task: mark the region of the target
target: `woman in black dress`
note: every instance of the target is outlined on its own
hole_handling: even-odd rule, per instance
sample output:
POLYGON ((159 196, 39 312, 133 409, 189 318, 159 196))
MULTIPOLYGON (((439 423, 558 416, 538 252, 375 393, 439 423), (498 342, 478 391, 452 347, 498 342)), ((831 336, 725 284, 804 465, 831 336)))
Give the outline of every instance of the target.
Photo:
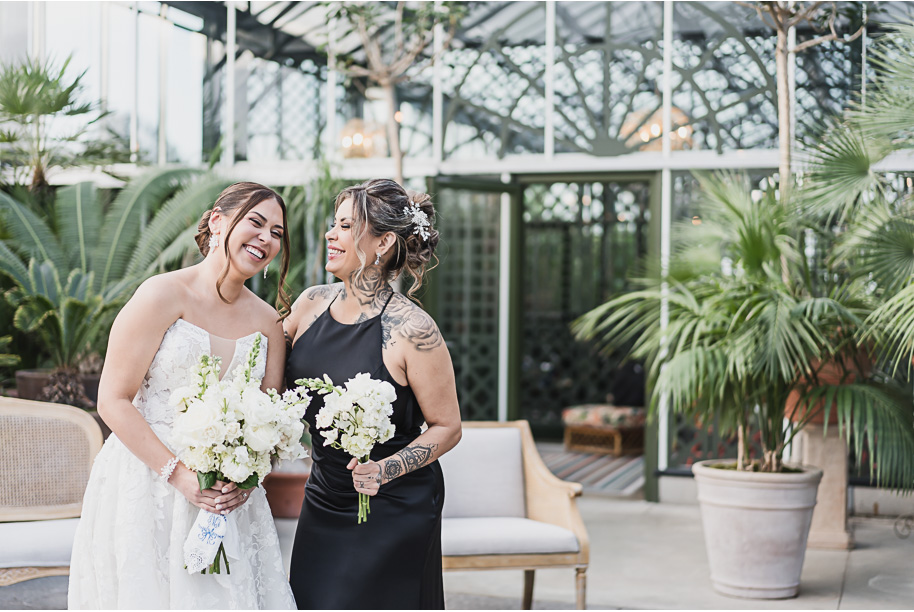
POLYGON ((314 419, 322 404, 322 397, 314 397, 306 415, 313 441, 313 463, 293 547, 290 580, 299 609, 444 609, 441 561, 441 515, 444 499, 443 477, 437 459, 460 441, 461 429, 453 369, 449 353, 434 320, 406 296, 394 292, 388 282, 405 270, 415 279, 409 291, 410 296, 420 285, 439 238, 432 225, 434 209, 428 195, 406 191, 393 180, 376 179, 342 191, 336 200, 335 225, 327 232, 328 258, 326 269, 343 282, 311 288, 300 296, 283 325, 293 344, 287 361, 286 385, 293 389, 295 379, 328 376, 339 386, 362 371, 392 384, 397 394, 392 419, 397 431, 389 441, 374 448, 367 464, 360 465, 344 451, 327 447, 314 419), (358 492, 373 496, 367 523, 357 524, 358 492))

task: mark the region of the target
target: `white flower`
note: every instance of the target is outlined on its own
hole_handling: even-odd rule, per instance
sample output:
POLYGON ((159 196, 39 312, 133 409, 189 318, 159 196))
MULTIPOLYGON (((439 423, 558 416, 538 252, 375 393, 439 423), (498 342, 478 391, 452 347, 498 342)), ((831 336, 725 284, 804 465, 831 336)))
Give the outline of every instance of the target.
POLYGON ((169 403, 182 411, 186 410, 189 402, 192 398, 196 398, 198 393, 197 389, 189 385, 179 387, 173 391, 169 399, 169 403))
POLYGON ((243 430, 245 444, 255 451, 260 452, 267 452, 272 450, 280 441, 280 435, 276 428, 272 427, 267 424, 248 424, 246 423, 243 430))
POLYGON ((224 441, 226 428, 219 407, 201 400, 194 399, 189 402, 187 410, 183 413, 178 414, 175 419, 175 426, 171 436, 176 446, 210 446, 224 441))

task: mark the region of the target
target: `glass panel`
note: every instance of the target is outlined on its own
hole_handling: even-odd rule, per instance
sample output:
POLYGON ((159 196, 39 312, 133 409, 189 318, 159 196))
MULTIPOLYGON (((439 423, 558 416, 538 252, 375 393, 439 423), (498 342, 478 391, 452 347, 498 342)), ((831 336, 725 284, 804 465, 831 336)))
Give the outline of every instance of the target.
POLYGON ((462 418, 470 420, 497 420, 498 366, 498 303, 499 295, 500 193, 485 193, 445 188, 438 193, 438 211, 444 222, 438 227, 441 233, 440 264, 433 273, 438 291, 438 325, 446 341, 452 357, 462 418))
POLYGON ((443 55, 444 131, 445 157, 459 158, 502 157, 509 154, 540 153, 544 151, 543 137, 545 104, 542 80, 544 71, 545 2, 488 2, 480 4, 467 20, 469 26, 464 33, 464 46, 450 50, 443 55))
POLYGON ((635 150, 659 150, 660 119, 662 66, 662 52, 658 47, 662 37, 662 2, 558 2, 556 6, 555 108, 554 115, 557 152, 580 152, 605 156, 622 154, 635 150), (655 135, 651 133, 651 123, 657 124, 655 135))
POLYGON ((284 66, 274 62, 254 57, 250 63, 250 72, 247 78, 247 160, 257 162, 280 160, 310 160, 316 157, 324 126, 325 102, 323 69, 310 60, 304 60, 300 69, 284 66))
POLYGON ((673 111, 673 149, 710 149, 722 153, 728 150, 763 148, 777 148, 777 103, 775 73, 775 55, 776 37, 771 29, 761 22, 753 9, 729 3, 713 2, 675 2, 673 23, 674 35, 673 60, 674 72, 673 111))
POLYGON ((203 113, 203 87, 206 47, 206 36, 173 26, 166 25, 168 32, 167 40, 168 48, 166 92, 166 127, 167 161, 195 165, 202 163, 203 113))
POLYGON ((160 28, 165 26, 161 19, 140 13, 139 20, 139 38, 137 48, 139 55, 137 74, 138 84, 138 122, 140 157, 145 161, 155 163, 158 155, 159 89, 160 28))

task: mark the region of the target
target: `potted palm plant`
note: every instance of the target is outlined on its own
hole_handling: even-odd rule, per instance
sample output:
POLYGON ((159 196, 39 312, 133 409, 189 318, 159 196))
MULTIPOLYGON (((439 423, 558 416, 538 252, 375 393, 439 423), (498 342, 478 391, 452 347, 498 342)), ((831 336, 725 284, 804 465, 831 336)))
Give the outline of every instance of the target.
POLYGON ((878 72, 867 103, 850 110, 845 123, 833 126, 805 151, 804 169, 788 199, 750 188, 745 178, 729 175, 699 177, 705 198, 699 226, 684 225, 668 275, 645 280, 640 291, 615 298, 575 322, 577 335, 601 340, 607 349, 630 349, 628 356, 648 361, 654 410, 663 396, 674 411, 709 422, 716 418, 723 430, 737 433, 738 447, 736 461, 706 461, 695 465, 713 585, 722 593, 750 597, 787 597, 796 595, 819 472, 815 468, 784 464, 784 448, 810 422, 831 420, 853 444, 852 453, 870 465, 871 477, 879 484, 907 490, 914 488, 914 414, 909 379, 914 347, 914 204, 890 177, 874 171, 874 165, 891 153, 913 145, 910 80, 914 77, 914 26, 901 26, 881 40, 873 58, 878 72), (747 440, 760 433, 761 459, 749 460, 747 440))
MULTIPOLYGON (((672 410, 706 422, 717 421, 722 429, 739 437, 736 461, 701 461, 692 468, 698 483, 713 583, 720 592, 744 597, 781 598, 796 595, 821 470, 784 463, 785 447, 817 414, 835 412, 840 430, 871 442, 869 457, 877 481, 914 485, 914 433, 910 388, 878 368, 851 368, 837 381, 819 376, 825 364, 845 364, 847 355, 869 354, 866 319, 879 306, 869 279, 850 273, 847 259, 833 253, 816 258, 828 241, 830 229, 808 206, 780 200, 773 189, 754 193, 745 177, 726 174, 699 177, 704 196, 700 215, 702 224, 682 226, 669 276, 642 281, 643 289, 614 298, 575 322, 577 336, 599 340, 609 350, 630 348, 629 357, 648 363, 654 410, 665 395, 672 410), (758 431, 762 457, 750 461, 747 441, 758 431), (785 418, 792 393, 791 411, 799 407, 804 415, 795 422, 785 418)), ((851 252, 848 236, 835 244, 851 252)), ((853 446, 862 460, 862 446, 853 446)))

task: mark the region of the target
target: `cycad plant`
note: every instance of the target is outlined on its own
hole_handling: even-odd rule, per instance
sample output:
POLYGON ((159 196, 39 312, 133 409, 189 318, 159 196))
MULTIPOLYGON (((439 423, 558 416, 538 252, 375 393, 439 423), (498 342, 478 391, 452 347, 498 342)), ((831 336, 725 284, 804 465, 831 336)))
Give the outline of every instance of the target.
MULTIPOLYGON (((0 217, 11 238, 0 241, 0 271, 15 284, 5 297, 15 309, 13 323, 17 330, 34 336, 55 369, 64 374, 58 386, 76 390, 75 373, 80 361, 87 355, 103 353, 104 343, 113 315, 140 282, 153 273, 178 262, 195 247, 192 238, 201 214, 231 181, 209 174, 187 169, 155 169, 133 180, 106 206, 105 199, 91 183, 83 183, 58 190, 50 219, 43 219, 25 205, 0 192, 0 217)), ((70 397, 70 403, 79 403, 80 397, 70 397)), ((69 397, 64 391, 54 397, 69 397)))
POLYGON ((876 481, 914 489, 914 411, 909 387, 868 363, 871 346, 866 341, 866 319, 878 304, 869 279, 849 273, 845 260, 830 254, 817 264, 813 253, 827 243, 830 230, 804 207, 778 198, 775 189, 754 192, 744 177, 725 174, 699 177, 704 197, 701 209, 702 224, 681 226, 671 275, 642 281, 643 289, 613 299, 580 318, 574 326, 579 337, 598 339, 608 349, 624 349, 632 343, 629 355, 647 362, 654 409, 665 394, 672 409, 709 424, 716 419, 723 432, 738 434, 737 469, 782 472, 784 447, 818 413, 837 413, 838 425, 847 436, 853 432, 858 458, 863 459, 863 440, 869 441, 871 467, 876 481), (762 459, 750 462, 747 442, 757 430, 760 435, 762 459), (821 377, 826 367, 840 370, 839 382, 821 377))

